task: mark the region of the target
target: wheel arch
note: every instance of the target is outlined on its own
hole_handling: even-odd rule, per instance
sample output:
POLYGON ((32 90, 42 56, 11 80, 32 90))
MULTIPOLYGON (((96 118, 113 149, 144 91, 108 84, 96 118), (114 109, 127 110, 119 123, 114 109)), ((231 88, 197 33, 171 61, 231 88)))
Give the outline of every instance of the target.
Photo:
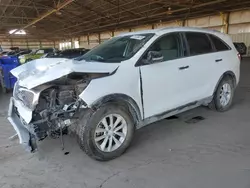
POLYGON ((127 95, 123 94, 109 94, 111 95, 107 95, 99 99, 89 107, 95 110, 108 103, 117 103, 120 105, 127 107, 136 125, 138 125, 139 122, 142 121, 142 117, 140 109, 138 105, 135 101, 134 99, 127 95))
POLYGON ((227 72, 223 73, 217 83, 215 88, 214 89, 213 95, 215 93, 218 87, 218 86, 222 80, 222 79, 226 77, 230 77, 233 81, 234 87, 236 87, 236 78, 235 74, 231 71, 225 71, 227 72))

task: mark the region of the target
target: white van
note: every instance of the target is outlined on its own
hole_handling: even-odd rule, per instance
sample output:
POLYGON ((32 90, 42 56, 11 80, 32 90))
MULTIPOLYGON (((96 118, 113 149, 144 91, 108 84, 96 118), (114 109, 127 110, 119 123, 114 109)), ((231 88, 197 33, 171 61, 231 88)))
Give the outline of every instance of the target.
POLYGON ((168 28, 123 34, 108 40, 79 58, 74 60, 62 59, 41 59, 35 60, 16 68, 12 72, 18 79, 10 103, 8 118, 18 134, 20 142, 30 151, 36 151, 36 140, 40 141, 49 136, 62 136, 63 131, 76 125, 76 132, 80 146, 88 155, 98 160, 109 160, 120 156, 128 147, 132 140, 135 130, 148 124, 202 105, 206 105, 220 112, 228 110, 232 103, 235 89, 239 81, 240 71, 240 57, 229 36, 215 31, 192 28, 179 27, 181 28, 168 28))

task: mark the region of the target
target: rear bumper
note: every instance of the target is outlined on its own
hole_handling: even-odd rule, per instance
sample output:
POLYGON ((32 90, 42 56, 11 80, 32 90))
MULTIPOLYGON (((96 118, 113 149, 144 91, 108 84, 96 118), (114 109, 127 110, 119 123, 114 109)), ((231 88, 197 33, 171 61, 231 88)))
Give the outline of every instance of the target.
POLYGON ((28 130, 21 119, 20 120, 20 116, 17 113, 15 109, 14 100, 14 98, 11 98, 10 101, 8 115, 8 119, 11 124, 15 130, 18 136, 20 144, 24 147, 26 151, 33 152, 37 149, 37 148, 34 137, 32 135, 28 130))

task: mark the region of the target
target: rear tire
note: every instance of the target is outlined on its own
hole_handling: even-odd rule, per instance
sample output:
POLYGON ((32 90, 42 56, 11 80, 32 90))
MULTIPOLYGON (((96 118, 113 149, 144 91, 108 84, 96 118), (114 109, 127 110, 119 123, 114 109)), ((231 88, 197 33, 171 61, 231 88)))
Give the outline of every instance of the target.
POLYGON ((78 142, 80 146, 86 154, 95 159, 101 161, 105 161, 113 159, 118 157, 126 151, 130 144, 132 140, 134 134, 135 126, 132 117, 126 107, 120 106, 116 104, 110 104, 112 103, 102 106, 94 112, 90 110, 83 112, 84 115, 79 119, 79 125, 77 132, 78 142), (116 122, 121 121, 118 123, 116 122))
POLYGON ((232 78, 229 76, 225 76, 220 82, 214 94, 214 96, 212 102, 208 105, 210 109, 222 112, 229 110, 232 104, 233 99, 235 90, 234 82, 232 78))

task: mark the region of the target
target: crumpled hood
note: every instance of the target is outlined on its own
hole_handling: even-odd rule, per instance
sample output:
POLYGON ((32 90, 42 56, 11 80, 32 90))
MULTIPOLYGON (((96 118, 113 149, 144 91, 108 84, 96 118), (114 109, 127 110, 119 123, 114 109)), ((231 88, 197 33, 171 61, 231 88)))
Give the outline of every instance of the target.
POLYGON ((106 63, 94 62, 78 61, 70 59, 60 58, 42 58, 44 59, 39 59, 31 61, 16 68, 11 71, 14 76, 18 78, 19 84, 21 86, 31 89, 40 85, 54 80, 60 78, 73 72, 92 73, 112 73, 119 65, 119 63, 106 63))

